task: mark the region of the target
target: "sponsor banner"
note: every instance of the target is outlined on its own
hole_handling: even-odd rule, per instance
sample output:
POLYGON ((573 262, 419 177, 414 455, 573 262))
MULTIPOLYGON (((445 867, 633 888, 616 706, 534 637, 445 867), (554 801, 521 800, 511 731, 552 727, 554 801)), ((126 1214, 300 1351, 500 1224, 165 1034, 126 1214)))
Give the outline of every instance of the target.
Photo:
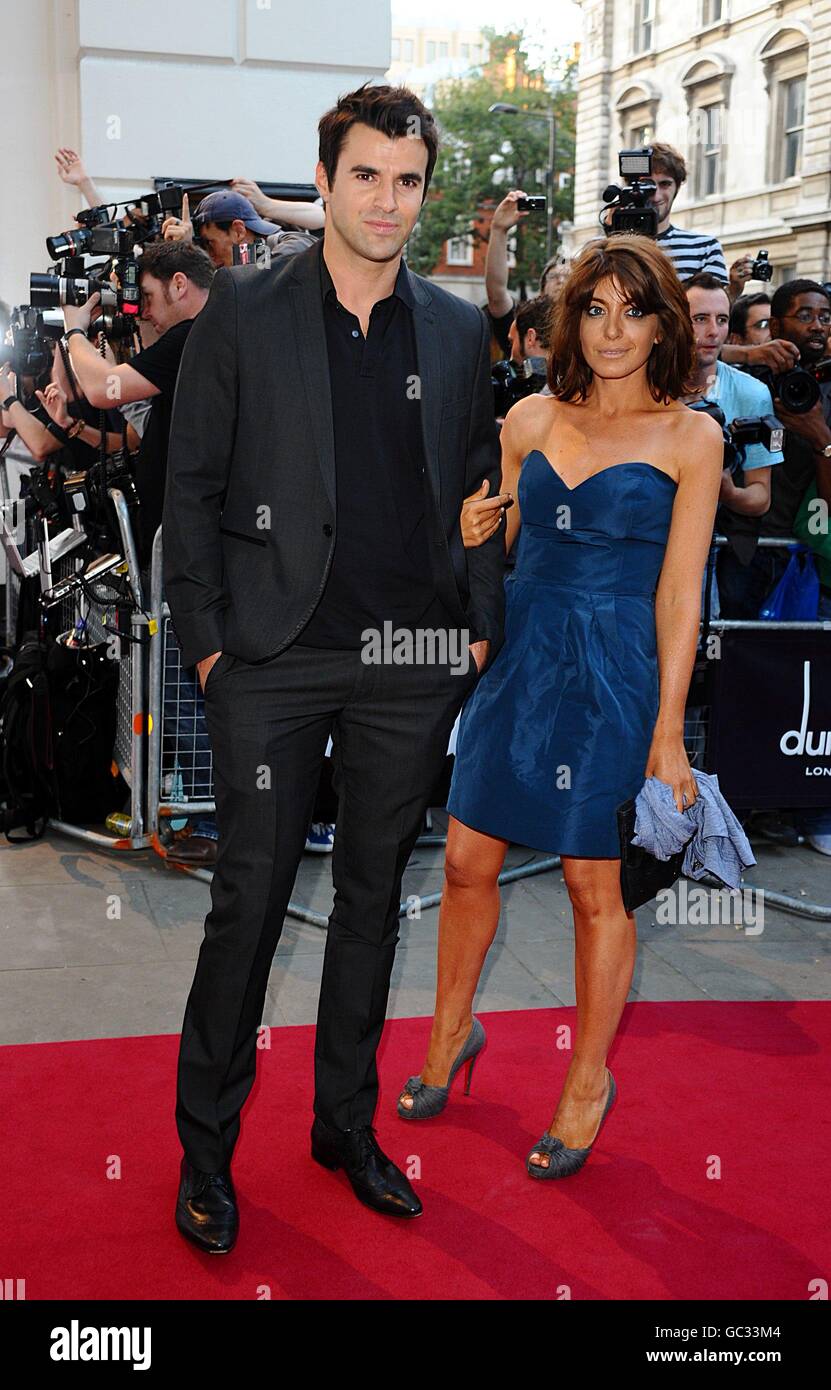
POLYGON ((706 770, 717 773, 722 793, 733 807, 765 809, 831 806, 831 634, 818 631, 726 631, 722 634, 720 659, 714 663, 714 680, 706 770))

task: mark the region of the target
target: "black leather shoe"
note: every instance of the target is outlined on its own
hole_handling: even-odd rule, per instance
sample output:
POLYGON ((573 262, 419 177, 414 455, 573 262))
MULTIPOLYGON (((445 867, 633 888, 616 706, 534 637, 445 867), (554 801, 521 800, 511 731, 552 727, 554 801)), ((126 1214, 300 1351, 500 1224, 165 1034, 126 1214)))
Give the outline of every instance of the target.
POLYGON ((176 1225, 180 1232, 207 1253, 228 1253, 237 1239, 239 1221, 236 1197, 229 1169, 213 1174, 194 1169, 183 1155, 180 1168, 180 1183, 176 1211, 176 1225))
POLYGON ((347 1130, 334 1129, 316 1116, 311 1133, 313 1160, 331 1170, 344 1169, 358 1200, 380 1213, 404 1217, 415 1217, 422 1213, 422 1204, 404 1174, 380 1149, 372 1126, 362 1126, 347 1130))

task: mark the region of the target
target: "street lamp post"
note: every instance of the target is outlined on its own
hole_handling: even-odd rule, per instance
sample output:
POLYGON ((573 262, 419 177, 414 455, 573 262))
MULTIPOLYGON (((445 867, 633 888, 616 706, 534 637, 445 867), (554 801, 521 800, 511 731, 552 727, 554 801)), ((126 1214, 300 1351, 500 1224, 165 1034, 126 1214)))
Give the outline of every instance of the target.
POLYGON ((510 103, 496 102, 488 108, 490 114, 502 114, 547 121, 549 128, 548 165, 546 180, 546 261, 552 258, 553 241, 554 187, 556 150, 556 115, 552 112, 528 112, 510 103))

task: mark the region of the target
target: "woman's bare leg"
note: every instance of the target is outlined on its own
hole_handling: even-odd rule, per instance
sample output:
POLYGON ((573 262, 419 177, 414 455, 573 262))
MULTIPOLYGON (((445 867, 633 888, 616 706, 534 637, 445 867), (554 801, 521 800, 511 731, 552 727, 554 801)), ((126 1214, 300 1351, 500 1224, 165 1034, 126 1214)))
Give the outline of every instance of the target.
MULTIPOLYGON (((616 859, 582 859, 562 857, 565 880, 573 908, 575 932, 575 979, 577 1014, 577 1029, 572 1058, 549 1134, 556 1134, 567 1147, 584 1148, 593 1142, 607 1098, 606 1058, 616 1033, 631 984, 636 954, 636 922, 624 909, 620 889, 620 861, 616 859)), ((530 1160, 547 1167, 550 1162, 547 1155, 535 1153, 530 1160)))
MULTIPOLYGON (((439 917, 437 987, 434 1019, 426 1063, 420 1074, 425 1084, 446 1086, 452 1064, 462 1047, 472 1027, 472 1005, 485 959, 498 925, 500 906, 498 879, 509 842, 471 829, 451 816, 448 825, 443 892, 439 917)), ((412 1097, 403 1092, 401 1102, 408 1108, 412 1108, 412 1097)))

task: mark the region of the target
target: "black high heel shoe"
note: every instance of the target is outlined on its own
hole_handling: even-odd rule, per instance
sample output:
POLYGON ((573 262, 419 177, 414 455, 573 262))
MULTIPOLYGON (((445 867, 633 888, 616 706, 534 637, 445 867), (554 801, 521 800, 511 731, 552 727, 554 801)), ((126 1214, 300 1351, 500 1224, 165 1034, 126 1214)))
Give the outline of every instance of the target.
POLYGON ((571 1148, 565 1145, 562 1140, 546 1132, 530 1152, 526 1160, 526 1168, 529 1175, 535 1178, 560 1178, 574 1174, 583 1166, 591 1152, 607 1115, 617 1095, 617 1088, 612 1073, 606 1068, 609 1079, 609 1088, 608 1097, 598 1127, 591 1145, 584 1148, 571 1148), (548 1166, 530 1162, 534 1154, 547 1155, 549 1159, 548 1166))

